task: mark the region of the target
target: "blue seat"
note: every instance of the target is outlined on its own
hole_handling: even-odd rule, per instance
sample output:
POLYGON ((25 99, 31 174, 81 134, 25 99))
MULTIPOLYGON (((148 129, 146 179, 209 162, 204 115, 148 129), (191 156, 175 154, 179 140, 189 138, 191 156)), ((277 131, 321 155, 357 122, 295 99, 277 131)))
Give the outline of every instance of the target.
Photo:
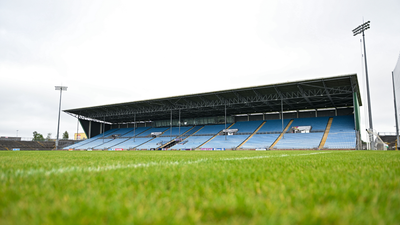
MULTIPOLYGON (((65 149, 72 148, 83 149, 92 148, 96 149, 119 148, 129 149, 134 148, 143 149, 147 149, 160 147, 160 143, 164 144, 179 136, 185 140, 171 147, 171 149, 194 149, 200 146, 203 148, 219 148, 234 149, 250 136, 264 121, 242 121, 234 124, 230 129, 239 129, 235 135, 226 135, 218 134, 225 128, 232 124, 203 125, 176 127, 164 127, 152 128, 146 127, 113 129, 89 139, 64 148, 65 149), (156 138, 150 136, 152 132, 165 132, 156 138), (114 139, 110 136, 114 134, 120 135, 114 139)), ((294 118, 291 127, 300 126, 312 126, 311 133, 286 133, 282 139, 273 147, 277 149, 314 149, 318 148, 330 117, 315 117, 311 118, 294 118)), ((354 149, 356 144, 354 117, 351 115, 347 116, 334 116, 329 134, 326 142, 324 148, 335 149, 354 149)), ((268 120, 241 148, 246 149, 269 148, 279 136, 282 130, 282 120, 268 120)), ((283 125, 285 128, 291 119, 283 119, 283 125)))

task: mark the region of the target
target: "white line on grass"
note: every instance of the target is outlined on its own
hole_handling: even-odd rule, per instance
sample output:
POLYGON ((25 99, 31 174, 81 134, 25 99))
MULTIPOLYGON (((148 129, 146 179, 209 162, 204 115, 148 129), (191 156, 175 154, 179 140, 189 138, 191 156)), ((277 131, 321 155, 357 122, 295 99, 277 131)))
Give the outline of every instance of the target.
MULTIPOLYGON (((27 176, 39 174, 43 175, 60 174, 71 172, 98 172, 114 170, 120 169, 135 168, 147 167, 154 166, 179 165, 183 165, 196 164, 208 161, 221 161, 244 160, 248 160, 270 158, 282 157, 295 156, 303 156, 321 154, 330 153, 334 152, 313 152, 315 153, 293 154, 272 155, 260 156, 247 157, 225 158, 214 159, 210 158, 205 158, 197 160, 189 161, 181 161, 159 162, 142 163, 122 165, 121 164, 100 166, 94 167, 67 167, 47 170, 43 169, 37 169, 21 170, 19 169, 13 172, 0 174, 0 179, 3 179, 7 177, 22 176, 27 176)), ((344 152, 349 152, 348 150, 344 152)))
POLYGON ((320 154, 329 153, 333 153, 331 152, 314 152, 314 153, 296 154, 291 154, 273 155, 263 156, 245 157, 233 158, 229 158, 219 159, 224 161, 235 160, 242 160, 259 159, 265 158, 278 157, 296 156, 311 155, 320 154))

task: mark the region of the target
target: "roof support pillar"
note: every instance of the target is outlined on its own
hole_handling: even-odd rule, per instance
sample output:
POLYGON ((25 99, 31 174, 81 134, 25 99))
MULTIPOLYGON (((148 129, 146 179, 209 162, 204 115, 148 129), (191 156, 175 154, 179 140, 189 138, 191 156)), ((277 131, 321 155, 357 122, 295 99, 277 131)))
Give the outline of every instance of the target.
POLYGON ((281 95, 281 113, 282 127, 282 139, 284 139, 284 126, 283 111, 283 99, 281 95))
POLYGON ((135 143, 136 133, 136 113, 134 113, 134 128, 133 139, 135 143))
POLYGON ((172 110, 171 108, 170 115, 170 139, 172 139, 172 110))
POLYGON ((181 133, 180 133, 181 119, 181 111, 179 108, 179 117, 178 121, 179 131, 179 137, 181 133))
POLYGON ((79 130, 79 114, 77 117, 77 129, 76 140, 78 140, 79 130))
POLYGON ((89 121, 89 133, 88 137, 90 140, 91 136, 91 128, 92 130, 91 125, 92 125, 92 121, 89 121))
MULTIPOLYGON (((225 121, 225 130, 227 127, 227 114, 226 103, 225 101, 224 109, 225 113, 224 111, 225 121)), ((225 133, 225 140, 227 140, 227 134, 226 136, 227 132, 223 132, 225 133)))
MULTIPOLYGON (((105 115, 103 118, 103 122, 101 127, 103 127, 102 131, 103 137, 103 145, 104 143, 104 135, 105 125, 104 120, 105 122, 105 115)), ((101 133, 101 132, 100 131, 100 133, 101 133)))

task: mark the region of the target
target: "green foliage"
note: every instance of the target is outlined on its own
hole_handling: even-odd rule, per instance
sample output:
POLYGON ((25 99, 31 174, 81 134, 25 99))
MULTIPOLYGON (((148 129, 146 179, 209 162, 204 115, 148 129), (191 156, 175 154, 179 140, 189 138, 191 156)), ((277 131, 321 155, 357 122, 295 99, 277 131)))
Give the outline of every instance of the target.
POLYGON ((66 130, 63 134, 63 139, 69 139, 69 135, 67 131, 66 130))
POLYGON ((42 134, 41 134, 36 131, 34 131, 33 134, 33 139, 31 140, 36 141, 44 141, 45 140, 42 134))
POLYGON ((47 141, 50 141, 51 139, 51 135, 53 134, 49 133, 48 134, 46 138, 47 141))
POLYGON ((9 152, 0 152, 0 224, 353 224, 398 224, 400 203, 400 152, 391 151, 227 151, 223 152, 183 151, 136 151, 114 152, 103 151, 83 152, 78 151, 70 152, 61 151, 9 152))

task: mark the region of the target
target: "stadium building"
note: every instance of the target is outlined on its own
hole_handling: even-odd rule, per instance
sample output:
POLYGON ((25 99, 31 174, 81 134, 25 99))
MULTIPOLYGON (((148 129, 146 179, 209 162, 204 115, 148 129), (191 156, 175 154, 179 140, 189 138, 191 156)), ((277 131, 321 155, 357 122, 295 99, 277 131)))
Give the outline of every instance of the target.
POLYGON ((360 149, 360 125, 359 108, 362 104, 360 94, 357 75, 351 74, 324 78, 258 86, 179 96, 91 107, 63 110, 78 119, 88 139, 67 147, 65 149, 133 150, 150 150, 154 149, 183 150, 223 150, 286 149, 360 149))

